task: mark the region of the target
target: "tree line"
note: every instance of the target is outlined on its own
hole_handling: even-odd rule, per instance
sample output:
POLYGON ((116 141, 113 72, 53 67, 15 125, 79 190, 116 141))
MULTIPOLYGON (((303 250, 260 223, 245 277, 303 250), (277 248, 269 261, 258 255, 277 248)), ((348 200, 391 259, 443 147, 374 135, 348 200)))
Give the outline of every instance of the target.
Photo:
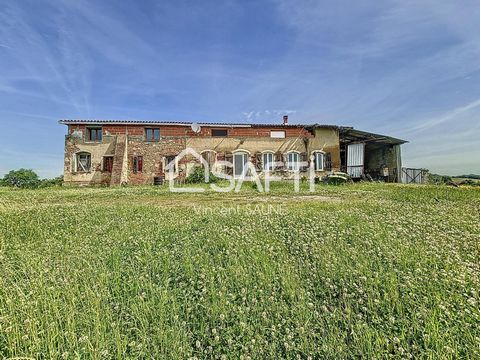
POLYGON ((49 179, 41 179, 36 172, 31 169, 23 169, 12 170, 3 177, 0 181, 0 186, 6 186, 20 188, 28 188, 32 189, 56 186, 61 186, 63 183, 63 176, 61 176, 49 179))

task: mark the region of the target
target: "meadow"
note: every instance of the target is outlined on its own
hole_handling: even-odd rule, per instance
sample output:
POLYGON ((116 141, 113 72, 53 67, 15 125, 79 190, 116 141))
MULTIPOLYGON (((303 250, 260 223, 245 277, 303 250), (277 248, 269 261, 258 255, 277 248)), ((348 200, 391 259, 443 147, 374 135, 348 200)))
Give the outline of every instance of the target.
POLYGON ((314 194, 303 190, 296 195, 289 184, 274 184, 269 194, 258 193, 249 185, 239 193, 172 194, 162 187, 89 188, 19 190, 0 188, 0 358, 21 357, 40 359, 189 359, 258 359, 381 358, 480 359, 480 192, 479 188, 382 184, 362 184, 342 186, 318 186, 314 194))

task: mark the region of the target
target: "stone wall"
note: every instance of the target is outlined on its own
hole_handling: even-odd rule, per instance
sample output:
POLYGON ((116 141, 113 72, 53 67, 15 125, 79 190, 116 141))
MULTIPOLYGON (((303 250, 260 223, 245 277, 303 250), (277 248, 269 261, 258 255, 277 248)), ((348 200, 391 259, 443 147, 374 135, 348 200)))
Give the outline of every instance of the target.
POLYGON ((71 136, 67 136, 65 142, 64 169, 64 182, 68 184, 86 185, 97 184, 102 184, 106 185, 110 183, 112 173, 103 171, 103 160, 104 156, 113 156, 116 142, 114 137, 104 136, 101 143, 87 143, 80 139, 71 136), (75 168, 75 158, 76 154, 82 152, 91 153, 91 168, 89 172, 77 172, 75 168))
POLYGON ((163 138, 158 142, 147 142, 143 141, 143 137, 129 136, 128 141, 128 183, 135 184, 153 184, 155 177, 165 176, 166 158, 168 156, 175 156, 182 152, 185 148, 186 139, 174 137, 172 138, 163 138), (143 168, 142 172, 134 172, 133 167, 133 158, 136 156, 143 156, 143 168))
MULTIPOLYGON (((70 125, 65 148, 65 184, 107 184, 118 185, 122 183, 137 184, 153 184, 156 177, 166 177, 165 170, 168 156, 175 157, 187 148, 191 148, 199 154, 210 149, 214 152, 216 160, 232 161, 234 151, 243 151, 249 154, 249 160, 257 166, 257 171, 261 171, 260 160, 262 152, 271 152, 275 154, 274 161, 285 161, 287 152, 299 152, 301 161, 308 161, 313 151, 321 150, 329 154, 333 170, 339 168, 340 164, 338 132, 332 128, 315 129, 315 136, 304 128, 294 127, 278 127, 286 132, 286 138, 270 138, 270 131, 278 128, 230 128, 228 137, 210 137, 210 129, 204 127, 201 134, 189 134, 189 128, 176 126, 161 126, 161 141, 151 142, 145 141, 144 134, 145 126, 125 126, 113 125, 103 126, 103 138, 101 142, 85 142, 85 125, 70 125), (89 152, 92 158, 92 170, 85 173, 77 173, 73 167, 73 160, 77 152, 89 152), (102 170, 104 156, 114 156, 113 169, 112 174, 102 170), (138 156, 143 156, 143 168, 141 172, 135 171, 133 161, 138 156), (183 136, 172 136, 182 132, 183 136)), ((178 179, 183 179, 194 166, 199 165, 199 161, 189 156, 176 163, 178 179)), ((293 174, 283 169, 280 175, 289 179, 293 174)), ((322 176, 326 171, 319 171, 317 175, 322 176)))

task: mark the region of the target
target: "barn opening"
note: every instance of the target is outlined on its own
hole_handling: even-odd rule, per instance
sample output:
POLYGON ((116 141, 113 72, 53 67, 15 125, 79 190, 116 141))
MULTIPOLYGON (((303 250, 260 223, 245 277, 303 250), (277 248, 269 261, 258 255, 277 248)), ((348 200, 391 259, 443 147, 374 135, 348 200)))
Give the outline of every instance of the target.
POLYGON ((407 142, 403 140, 383 135, 358 130, 351 128, 345 128, 340 131, 340 148, 341 170, 349 174, 354 180, 366 179, 371 180, 382 180, 388 182, 401 182, 401 158, 400 145, 407 142))

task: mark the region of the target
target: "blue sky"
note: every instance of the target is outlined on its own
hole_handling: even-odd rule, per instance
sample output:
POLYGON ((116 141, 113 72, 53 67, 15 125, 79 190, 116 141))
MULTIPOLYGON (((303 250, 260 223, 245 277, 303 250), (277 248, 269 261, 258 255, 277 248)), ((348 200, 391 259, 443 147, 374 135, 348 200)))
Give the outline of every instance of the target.
POLYGON ((147 1, 18 0, 0 2, 0 175, 13 168, 32 168, 45 178, 62 174, 65 127, 56 123, 61 118, 133 119, 256 122, 280 122, 283 114, 289 114, 291 123, 322 123, 354 126, 360 129, 396 136, 411 141, 402 148, 405 166, 430 168, 433 172, 449 174, 480 173, 480 8, 478 1, 319 1, 307 0, 147 1))

